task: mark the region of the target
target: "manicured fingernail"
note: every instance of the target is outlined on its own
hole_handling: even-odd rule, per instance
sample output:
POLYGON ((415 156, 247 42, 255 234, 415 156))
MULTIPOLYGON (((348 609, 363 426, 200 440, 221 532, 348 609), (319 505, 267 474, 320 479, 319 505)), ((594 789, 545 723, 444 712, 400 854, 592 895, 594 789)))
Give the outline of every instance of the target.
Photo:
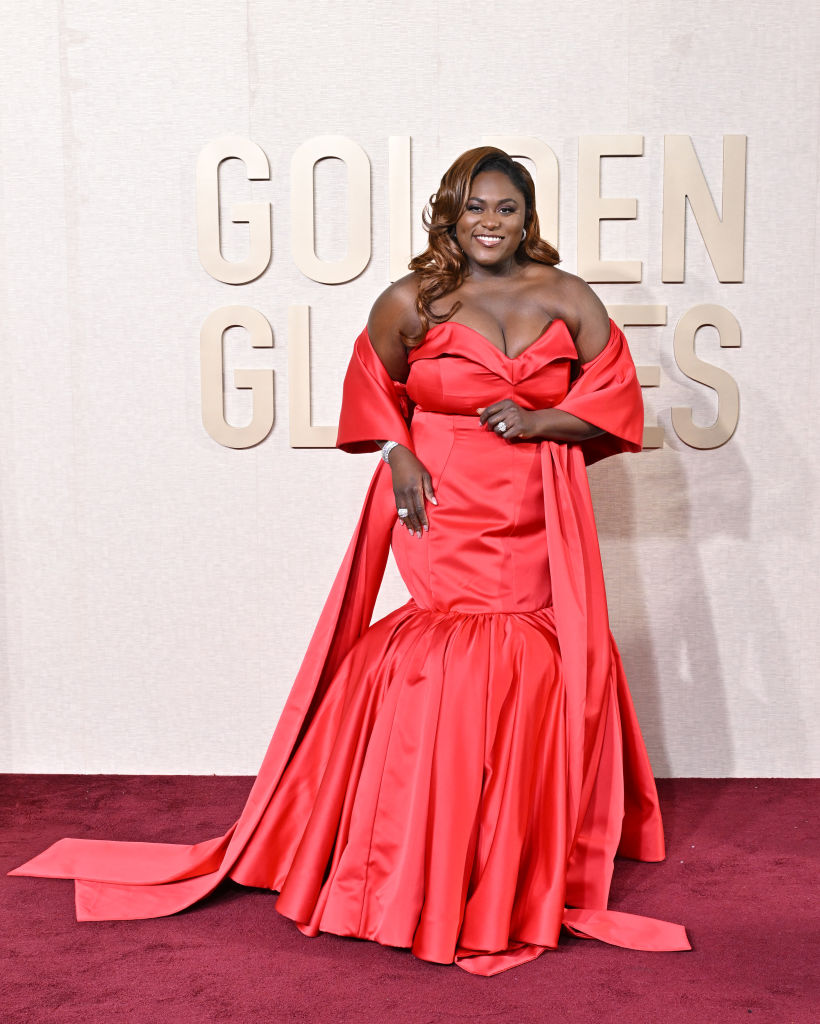
POLYGON ((438 504, 437 500, 434 495, 431 499, 430 499, 433 504, 436 505, 438 504))

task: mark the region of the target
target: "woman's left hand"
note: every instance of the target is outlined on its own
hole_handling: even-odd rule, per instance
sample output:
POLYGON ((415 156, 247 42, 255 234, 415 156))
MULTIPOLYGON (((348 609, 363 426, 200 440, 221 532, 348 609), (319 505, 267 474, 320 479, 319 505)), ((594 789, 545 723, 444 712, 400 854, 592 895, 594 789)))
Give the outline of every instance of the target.
POLYGON ((507 399, 493 404, 487 407, 478 408, 480 422, 506 440, 524 439, 532 437, 537 431, 535 411, 526 409, 511 400, 507 399))

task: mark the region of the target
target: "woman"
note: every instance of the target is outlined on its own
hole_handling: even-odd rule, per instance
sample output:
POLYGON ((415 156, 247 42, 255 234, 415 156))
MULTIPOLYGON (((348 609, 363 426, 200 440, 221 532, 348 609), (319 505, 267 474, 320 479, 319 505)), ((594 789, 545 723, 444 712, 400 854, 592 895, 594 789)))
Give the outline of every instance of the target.
POLYGON ((558 253, 540 238, 529 172, 500 150, 484 147, 464 153, 445 174, 426 219, 430 243, 404 278, 380 295, 356 344, 345 381, 338 446, 350 452, 383 449, 357 527, 244 810, 226 836, 193 846, 63 840, 12 873, 75 878, 77 915, 82 921, 171 915, 212 891, 223 878, 280 892, 276 907, 308 935, 326 931, 411 948, 415 956, 487 975, 521 963, 556 945, 560 929, 640 949, 689 949, 682 927, 606 910, 615 853, 650 861, 664 858, 663 837, 655 786, 607 619, 605 593, 584 464, 619 451, 640 449, 643 403, 624 337, 586 283, 557 269, 558 253), (372 627, 369 622, 390 545, 412 598, 372 627))

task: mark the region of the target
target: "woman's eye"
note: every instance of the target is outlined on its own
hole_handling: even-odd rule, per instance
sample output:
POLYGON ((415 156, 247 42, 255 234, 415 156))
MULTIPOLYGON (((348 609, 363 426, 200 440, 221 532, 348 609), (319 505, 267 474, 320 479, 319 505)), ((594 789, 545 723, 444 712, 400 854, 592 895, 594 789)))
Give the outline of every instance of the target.
POLYGON ((505 208, 501 208, 501 212, 507 214, 512 214, 516 212, 515 208, 507 207, 503 207, 505 208))
POLYGON ((481 207, 476 205, 468 205, 467 209, 471 212, 479 212, 481 211, 481 207))

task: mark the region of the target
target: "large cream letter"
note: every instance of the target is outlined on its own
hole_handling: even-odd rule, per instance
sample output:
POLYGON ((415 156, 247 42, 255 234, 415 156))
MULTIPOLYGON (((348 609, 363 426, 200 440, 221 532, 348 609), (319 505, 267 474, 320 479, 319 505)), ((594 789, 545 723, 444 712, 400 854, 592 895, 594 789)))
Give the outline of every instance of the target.
POLYGON ((683 315, 676 326, 674 337, 674 356, 679 369, 690 379, 712 388, 717 392, 718 408, 716 422, 707 428, 694 425, 692 410, 687 407, 674 407, 671 412, 672 426, 679 438, 689 446, 700 449, 716 448, 727 442, 736 429, 739 418, 739 390, 736 382, 726 371, 700 359, 695 353, 695 336, 701 327, 711 325, 717 328, 721 347, 741 347, 740 325, 733 315, 724 307, 712 304, 703 304, 692 308, 683 315))
POLYGON ((633 198, 605 198, 601 196, 601 158, 605 156, 641 156, 643 152, 643 135, 591 135, 579 137, 577 214, 578 222, 577 265, 579 276, 590 282, 640 282, 642 278, 642 261, 600 260, 600 221, 604 219, 635 219, 637 215, 637 200, 633 198))
POLYGON ((249 306, 235 305, 218 309, 209 314, 201 327, 201 393, 203 426, 213 439, 224 446, 239 449, 248 448, 260 442, 269 434, 274 422, 274 375, 272 370, 258 369, 234 369, 234 387, 251 389, 253 394, 253 410, 251 422, 245 427, 234 427, 226 422, 224 412, 223 387, 223 334, 231 326, 243 326, 250 334, 251 345, 256 348, 273 348, 273 336, 269 322, 260 312, 249 306))
POLYGON ((717 277, 720 282, 743 282, 744 262, 746 156, 746 135, 724 135, 723 142, 722 214, 719 216, 690 137, 686 135, 666 135, 664 139, 664 169, 662 235, 662 281, 667 282, 684 282, 685 272, 686 203, 688 199, 717 277))
POLYGON ((248 257, 244 260, 233 262, 224 259, 221 253, 220 236, 220 203, 218 177, 218 167, 223 160, 237 158, 244 162, 249 180, 268 180, 270 175, 267 157, 259 146, 245 138, 237 136, 224 136, 206 144, 200 152, 196 168, 198 252, 201 263, 207 273, 217 280, 230 284, 245 284, 259 277, 269 264, 271 256, 271 203, 264 201, 235 202, 230 209, 231 220, 235 223, 248 223, 250 240, 248 257))
POLYGON ((559 185, 559 167, 556 155, 550 147, 538 138, 526 136, 486 135, 482 139, 483 144, 500 148, 514 157, 523 157, 531 160, 535 167, 536 208, 538 214, 541 237, 558 249, 559 185))
POLYGON ((389 211, 389 279, 393 283, 408 273, 408 265, 412 256, 411 221, 411 141, 409 136, 390 136, 388 142, 388 165, 389 187, 388 203, 389 211))
MULTIPOLYGON (((614 322, 624 331, 627 325, 638 326, 661 326, 667 324, 667 307, 663 305, 647 305, 633 304, 607 306, 607 311, 614 322)), ((661 381, 659 365, 640 365, 636 367, 640 387, 659 387, 661 381)), ((644 426, 643 440, 642 445, 644 449, 662 448, 664 439, 664 430, 662 426, 649 424, 644 426)))
POLYGON ((310 344, 309 309, 308 305, 295 305, 288 308, 288 380, 289 402, 290 446, 294 448, 334 448, 336 443, 337 426, 316 426, 312 425, 311 401, 310 344))
POLYGON ((363 149, 353 141, 343 136, 320 136, 305 142, 294 153, 291 166, 291 216, 293 257, 300 271, 309 278, 320 283, 337 284, 349 281, 358 276, 368 264, 371 252, 370 163, 363 149), (345 162, 348 176, 348 238, 346 254, 341 260, 325 261, 318 258, 315 249, 314 194, 314 166, 320 159, 335 157, 345 162))

